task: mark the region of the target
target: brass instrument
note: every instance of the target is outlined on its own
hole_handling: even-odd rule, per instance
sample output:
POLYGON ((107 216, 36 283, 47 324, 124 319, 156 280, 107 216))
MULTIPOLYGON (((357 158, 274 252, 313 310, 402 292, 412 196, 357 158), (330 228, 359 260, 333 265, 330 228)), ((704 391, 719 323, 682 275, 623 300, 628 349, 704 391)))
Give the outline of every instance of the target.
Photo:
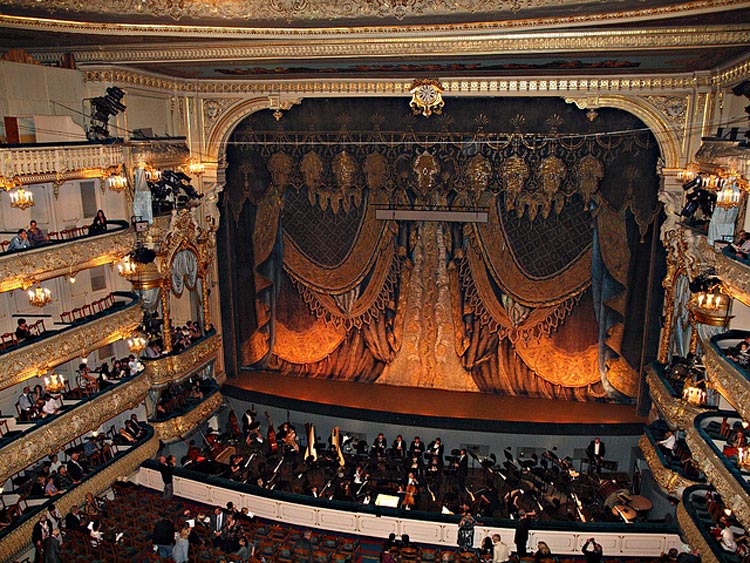
POLYGON ((318 456, 315 445, 315 431, 313 423, 307 423, 305 424, 307 439, 307 446, 304 455, 305 460, 317 461, 318 456))
POLYGON ((331 443, 332 447, 336 452, 338 456, 339 462, 340 467, 344 467, 346 463, 343 453, 340 446, 340 430, 338 426, 336 426, 332 429, 331 438, 331 443))

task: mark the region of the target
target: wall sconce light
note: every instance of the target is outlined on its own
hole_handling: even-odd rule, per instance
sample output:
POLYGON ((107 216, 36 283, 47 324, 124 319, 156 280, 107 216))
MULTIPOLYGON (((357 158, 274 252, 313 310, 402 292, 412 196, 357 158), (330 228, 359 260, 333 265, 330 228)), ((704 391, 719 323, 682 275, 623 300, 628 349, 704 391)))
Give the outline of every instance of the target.
POLYGON ((135 276, 137 272, 137 264, 132 260, 130 255, 128 254, 119 262, 117 266, 118 272, 122 277, 129 278, 135 276))
POLYGON ((40 285, 33 289, 29 289, 27 293, 29 297, 30 304, 39 307, 43 307, 47 304, 51 302, 51 292, 48 288, 44 288, 40 285))
POLYGON ((118 193, 123 191, 127 186, 127 178, 120 174, 116 174, 106 177, 105 181, 107 188, 118 193))
POLYGON ((23 187, 19 187, 14 191, 9 194, 11 207, 13 207, 24 210, 34 206, 33 194, 29 191, 24 189, 23 187))
POLYGON ((191 159, 187 167, 188 174, 191 176, 201 176, 205 171, 205 166, 202 162, 196 161, 191 159))
POLYGON ((144 350, 148 342, 146 338, 142 334, 137 334, 132 337, 127 339, 127 344, 131 352, 132 353, 138 355, 144 350))

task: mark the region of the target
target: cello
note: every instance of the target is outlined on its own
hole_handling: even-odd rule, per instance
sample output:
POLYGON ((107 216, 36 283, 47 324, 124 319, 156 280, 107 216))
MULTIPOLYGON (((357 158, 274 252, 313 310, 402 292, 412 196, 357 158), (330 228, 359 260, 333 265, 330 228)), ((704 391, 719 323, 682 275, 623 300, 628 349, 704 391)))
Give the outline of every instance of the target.
POLYGON ((276 440, 276 436, 274 427, 269 413, 266 410, 265 415, 268 420, 269 425, 267 433, 267 441, 268 439, 271 454, 274 454, 278 452, 278 444, 276 440))

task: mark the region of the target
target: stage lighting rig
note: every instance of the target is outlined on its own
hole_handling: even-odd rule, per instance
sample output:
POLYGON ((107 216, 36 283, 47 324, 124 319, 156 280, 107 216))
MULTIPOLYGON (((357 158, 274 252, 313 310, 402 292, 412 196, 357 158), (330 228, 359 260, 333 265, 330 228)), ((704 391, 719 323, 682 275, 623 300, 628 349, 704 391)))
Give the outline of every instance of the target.
POLYGON ((115 116, 119 113, 123 112, 128 108, 121 102, 126 92, 115 86, 107 87, 105 96, 94 97, 89 99, 90 105, 90 112, 91 122, 87 130, 87 137, 91 140, 105 140, 109 138, 108 121, 111 116, 115 116))

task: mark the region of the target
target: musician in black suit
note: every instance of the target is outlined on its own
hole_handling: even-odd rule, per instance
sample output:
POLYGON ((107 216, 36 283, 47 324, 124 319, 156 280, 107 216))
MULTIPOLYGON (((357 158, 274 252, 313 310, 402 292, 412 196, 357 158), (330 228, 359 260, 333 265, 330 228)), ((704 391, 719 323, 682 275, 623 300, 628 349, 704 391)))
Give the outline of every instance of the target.
POLYGON ((379 433, 373 443, 371 450, 372 454, 373 454, 379 457, 383 457, 387 450, 388 444, 386 439, 383 433, 379 433))
POLYGON ((466 485, 466 481, 468 474, 468 457, 467 453, 465 449, 461 449, 454 463, 456 470, 456 477, 458 484, 461 489, 464 489, 466 485))
POLYGON ((586 450, 587 455, 591 463, 590 464, 592 468, 599 474, 601 473, 601 465, 606 453, 606 445, 597 437, 591 441, 586 450))
POLYGON ((437 459, 437 463, 440 468, 443 464, 444 452, 444 445, 443 445, 440 437, 438 437, 428 445, 427 451, 427 455, 432 459, 437 459))
POLYGON ((406 454, 406 444, 400 433, 394 441, 392 445, 391 451, 393 456, 397 458, 404 458, 406 454))
POLYGON ((421 458, 423 456, 425 449, 425 445, 421 440, 419 436, 416 436, 412 442, 409 449, 409 454, 412 456, 417 456, 421 458))

